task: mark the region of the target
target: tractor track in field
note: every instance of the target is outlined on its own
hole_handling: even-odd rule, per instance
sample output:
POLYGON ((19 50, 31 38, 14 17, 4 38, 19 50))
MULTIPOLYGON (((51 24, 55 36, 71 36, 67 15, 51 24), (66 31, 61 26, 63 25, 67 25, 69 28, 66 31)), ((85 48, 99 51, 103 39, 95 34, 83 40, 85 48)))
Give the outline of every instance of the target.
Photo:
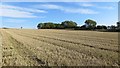
MULTIPOLYGON (((36 39, 38 39, 34 37, 30 37, 33 36, 35 36, 41 38, 41 37, 44 38, 56 40, 64 42, 72 43, 73 44, 82 45, 88 47, 94 48, 102 50, 110 51, 115 52, 119 52, 119 50, 115 50, 111 49, 102 48, 90 45, 77 42, 75 42, 71 41, 58 38, 55 38, 44 36, 37 35, 39 36, 30 34, 23 35, 19 34, 19 35, 29 37, 36 39), (30 35, 32 36, 28 36, 26 35, 30 35)), ((39 40, 40 40, 40 39, 39 38, 39 40)), ((44 39, 44 41, 45 41, 45 40, 44 39)))
MULTIPOLYGON (((13 44, 7 44, 8 42, 7 43, 4 43, 9 40, 9 37, 7 36, 7 34, 1 33, 3 38, 3 42, 2 45, 5 45, 1 47, 3 48, 3 52, 2 52, 2 64, 3 66, 6 66, 6 65, 15 65, 16 64, 15 62, 17 58, 15 55, 17 55, 15 52, 13 52, 14 51, 14 47, 11 46, 13 44), (14 63, 9 63, 9 62, 14 62, 14 63), (9 60, 9 62, 7 60, 9 60), (7 38, 7 39, 6 38, 7 38), (6 40, 5 40, 6 39, 6 40), (12 59, 12 60, 11 59, 12 59)), ((10 42, 10 41, 9 41, 10 42)))
MULTIPOLYGON (((44 38, 51 39, 60 41, 69 43, 74 44, 81 45, 92 48, 103 50, 108 51, 117 52, 119 51, 115 51, 110 49, 99 48, 92 46, 84 44, 74 42, 66 40, 55 38, 48 37, 44 36, 36 36, 38 37, 40 38, 32 37, 34 36, 31 34, 24 34, 26 35, 17 34, 24 37, 27 37, 35 39, 39 41, 40 41, 51 44, 56 45, 63 48, 70 50, 72 50, 68 48, 60 45, 53 42, 48 41, 43 39, 38 39, 41 38, 41 37, 44 38), (29 35, 31 36, 28 36, 29 35)), ((95 57, 94 55, 83 53, 85 52, 81 52, 77 50, 73 50, 72 48, 73 51, 77 51, 76 52, 85 54, 89 56, 93 56, 98 59, 100 59, 100 58, 99 57, 95 57)), ((118 64, 117 60, 116 63, 117 64, 118 64)), ((101 57, 101 59, 101 61, 102 59, 101 57)), ((34 35, 35 36, 37 35, 34 35)))
MULTIPOLYGON (((108 51, 106 50, 116 52, 118 53, 118 44, 117 39, 115 40, 111 39, 101 38, 99 40, 99 36, 98 38, 96 37, 92 37, 94 38, 82 35, 81 36, 79 35, 78 34, 76 35, 81 37, 76 37, 75 35, 77 34, 74 35, 75 34, 70 34, 70 35, 64 32, 66 34, 60 33, 60 34, 57 32, 53 33, 55 32, 49 32, 48 34, 44 34, 40 36, 39 33, 41 31, 37 30, 39 32, 34 32, 37 34, 32 34, 37 36, 35 37, 39 37, 39 35, 42 39, 42 37, 52 39, 60 41, 58 40, 60 40, 64 42, 70 42, 68 43, 79 44, 77 45, 81 44, 81 45, 90 47, 97 48, 103 50, 104 50, 108 51), (73 39, 75 40, 72 40, 73 39)), ((25 31, 24 33, 26 33, 25 31)))
MULTIPOLYGON (((13 43, 14 41, 14 44, 18 44, 18 46, 13 46, 16 48, 18 48, 16 49, 20 51, 18 52, 20 52, 24 54, 23 56, 24 58, 27 57, 31 60, 29 61, 35 61, 35 62, 31 62, 31 64, 36 64, 37 65, 42 64, 40 65, 45 64, 45 62, 38 58, 37 55, 36 55, 30 50, 26 47, 24 46, 27 44, 24 44, 16 40, 15 38, 11 37, 13 43), (35 63, 36 61, 38 63, 35 63), (20 47, 21 46, 23 47, 20 47), (23 50, 23 48, 24 48, 24 49, 23 50), (22 50, 20 50, 20 49, 21 49, 22 50)), ((29 46, 28 43, 27 45, 29 46)), ((21 53, 19 53, 19 54, 20 54, 21 53)))
POLYGON ((120 52, 118 50, 114 50, 110 49, 102 48, 94 46, 81 43, 70 41, 62 39, 49 37, 45 36, 37 36, 39 37, 48 38, 49 39, 58 40, 59 41, 66 42, 79 45, 80 44, 84 46, 85 46, 98 49, 110 51, 116 52, 120 52))
MULTIPOLYGON (((97 36, 93 37, 92 35, 92 37, 84 35, 82 35, 78 34, 80 33, 76 34, 75 33, 73 34, 64 33, 58 32, 53 33, 55 32, 49 34, 61 35, 62 35, 62 36, 66 34, 67 35, 74 36, 75 35, 79 36, 80 35, 80 36, 85 38, 86 37, 92 39, 96 39, 97 37, 97 41, 100 41, 101 43, 101 40, 117 40, 115 39, 111 39, 98 37, 97 36)), ((70 33, 70 32, 69 31, 69 33, 70 33)), ((103 42, 102 41, 102 43, 103 43, 103 42)))
MULTIPOLYGON (((16 42, 19 42, 17 43, 22 45, 24 44, 20 44, 22 43, 13 38, 16 42)), ((99 60, 98 59, 94 57, 88 56, 85 54, 87 57, 95 58, 93 59, 96 60, 96 59, 99 60)), ((62 48, 72 51, 70 49, 62 47, 62 48)), ((48 43, 51 44, 55 46, 56 45, 52 43, 48 43)), ((25 48, 24 50, 26 50, 26 48, 27 47, 22 47, 25 48)), ((47 43, 49 42, 41 41, 47 43)), ((75 51, 75 52, 79 53, 81 52, 79 52, 75 51)), ((98 61, 102 62, 102 60, 100 60, 98 61)), ((81 53, 82 54, 83 54, 85 53, 81 53)), ((22 37, 24 37, 23 35, 22 37)), ((57 47, 59 47, 58 45, 57 47)), ((21 35, 20 34, 20 36, 21 36, 21 35)), ((30 37, 29 36, 29 38, 30 38, 30 37)), ((39 39, 39 41, 40 41, 40 40, 39 39)), ((37 59, 36 58, 36 60, 37 60, 37 59)))
MULTIPOLYGON (((99 64, 98 62, 101 62, 101 66, 102 64, 109 65, 115 65, 117 66, 119 64, 118 61, 117 62, 115 58, 117 57, 112 58, 113 55, 117 55, 115 54, 118 53, 118 50, 104 48, 95 46, 90 44, 91 45, 86 44, 82 42, 81 43, 76 41, 74 41, 67 39, 62 38, 58 38, 54 36, 53 37, 42 35, 32 33, 31 35, 31 33, 21 32, 16 32, 16 33, 13 31, 6 30, 4 31, 9 37, 10 42, 14 45, 13 46, 19 55, 23 57, 23 59, 32 60, 30 61, 25 61, 29 63, 29 65, 33 64, 34 65, 40 66, 44 66, 48 65, 47 62, 50 62, 48 58, 48 60, 46 63, 46 58, 40 58, 40 55, 35 55, 38 53, 36 50, 34 52, 34 48, 32 48, 34 44, 31 44, 31 43, 28 42, 33 40, 35 42, 33 43, 38 43, 36 42, 40 43, 38 44, 35 44, 36 45, 38 45, 37 47, 39 47, 39 45, 40 44, 42 44, 40 42, 48 44, 50 44, 50 46, 58 48, 58 51, 60 54, 60 55, 55 53, 55 52, 50 51, 53 53, 51 54, 57 55, 63 57, 69 57, 69 56, 66 55, 69 55, 69 54, 65 55, 65 56, 64 55, 63 56, 61 52, 59 52, 59 48, 61 51, 60 47, 61 48, 64 50, 68 50, 69 52, 73 52, 77 54, 79 56, 80 54, 84 56, 86 56, 93 59, 94 62, 96 59, 99 61, 95 63, 98 64, 99 64), (85 49, 89 49, 94 51, 98 50, 100 52, 96 53, 98 52, 91 52, 93 51, 88 52, 88 50, 85 50, 86 52, 82 52, 84 51, 83 49, 85 48, 85 49), (30 41, 26 41, 27 42, 22 41, 22 38, 25 38, 27 40, 27 39, 30 41), (116 53, 110 56, 111 57, 107 56, 108 55, 107 52, 110 54, 114 53, 116 53), (102 55, 101 52, 105 52, 105 55, 102 55), (77 49, 81 47, 84 48, 82 49, 79 50, 77 49), (104 56, 107 58, 102 57, 100 56, 104 56), (21 40, 18 39, 21 38, 21 40), (59 44, 62 43, 64 44, 59 44), (95 55, 98 54, 100 55, 95 55), (78 48, 76 48, 77 46, 78 48), (37 53, 35 53, 36 51, 37 53), (67 46, 64 46, 65 45, 67 46), (71 46, 72 45, 74 46, 71 46)), ((48 50, 47 51, 51 50, 48 47, 48 50)), ((46 52, 42 52, 40 54, 44 53, 46 52)), ((48 53, 45 54, 48 56, 50 55, 47 55, 48 53)), ((37 48, 37 50, 39 50, 39 48, 37 48)), ((35 50, 36 48, 36 46, 35 46, 35 50)), ((74 57, 73 55, 72 57, 74 57)), ((88 61, 90 61, 89 59, 88 61)), ((72 55, 71 53, 70 56, 71 54, 72 55)))
MULTIPOLYGON (((94 41, 99 42, 103 45, 109 43, 111 44, 106 46, 114 45, 118 45, 118 41, 115 39, 109 39, 96 37, 91 37, 83 35, 81 36, 78 34, 75 35, 82 37, 81 38, 82 40, 86 40, 87 37, 87 41, 92 41, 90 42, 94 41), (108 41, 103 41, 106 40, 108 41), (94 40, 95 39, 97 40, 94 40)), ((69 34, 71 35, 67 34, 66 35, 62 33, 58 34, 60 33, 50 33, 51 35, 54 34, 54 36, 58 36, 69 37, 67 38, 71 37, 69 38, 74 38, 79 40, 79 39, 74 37, 74 35, 75 34, 69 34), (73 37, 72 37, 72 36, 73 36, 73 37)), ((112 46, 115 47, 117 46, 112 46)))
MULTIPOLYGON (((20 56, 24 59, 26 60, 27 59, 26 63, 27 61, 27 64, 35 66, 35 65, 40 66, 44 66, 45 64, 45 62, 39 58, 36 56, 38 55, 36 55, 22 43, 18 41, 6 32, 6 33, 9 37, 9 39, 12 45, 20 56)), ((10 55, 6 55, 2 57, 7 57, 6 58, 10 56, 11 56, 11 60, 13 58, 15 58, 15 60, 20 59, 16 57, 12 57, 12 54, 8 54, 10 55)), ((5 51, 5 49, 9 49, 7 48, 6 47, 3 52, 5 53, 6 52, 6 53, 10 51, 6 50, 8 51, 5 51)), ((5 59, 3 58, 3 62, 5 59)), ((4 64, 6 64, 5 61, 4 64)), ((11 51, 10 53, 12 53, 11 51)), ((6 59, 6 61, 7 61, 7 60, 6 59)), ((14 65, 15 65, 15 64, 14 63, 14 65)))
MULTIPOLYGON (((27 36, 23 36, 21 37, 26 37, 31 38, 35 40, 36 40, 46 43, 51 44, 55 46, 63 48, 68 50, 71 51, 71 50, 71 49, 64 47, 54 43, 48 41, 42 40, 35 38, 27 36)), ((80 54, 86 55, 87 57, 91 57, 93 59, 97 59, 97 61, 103 62, 101 59, 95 57, 90 55, 91 54, 85 54, 87 53, 80 52, 76 50, 72 50, 72 51, 74 51, 80 54)), ((105 62, 107 64, 111 64, 109 62, 107 62, 109 63, 105 62)), ((20 34, 19 36, 21 36, 20 34)), ((116 63, 115 64, 116 66, 116 63)))

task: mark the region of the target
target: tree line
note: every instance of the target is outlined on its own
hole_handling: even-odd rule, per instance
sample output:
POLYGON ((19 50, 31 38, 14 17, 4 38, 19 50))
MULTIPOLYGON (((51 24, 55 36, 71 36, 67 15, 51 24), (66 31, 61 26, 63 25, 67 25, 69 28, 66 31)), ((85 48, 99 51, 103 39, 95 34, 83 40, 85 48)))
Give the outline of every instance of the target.
MULTIPOLYGON (((60 24, 58 24, 51 22, 39 23, 37 26, 38 29, 60 29, 73 28, 79 28, 79 26, 77 26, 77 23, 73 21, 65 21, 61 22, 60 24)), ((82 26, 81 27, 83 28, 85 26, 85 28, 91 28, 91 29, 95 28, 95 27, 97 23, 94 21, 89 19, 85 21, 85 25, 82 26)))
POLYGON ((43 23, 39 23, 37 26, 38 29, 59 29, 72 28, 76 28, 77 27, 77 23, 72 21, 64 21, 63 23, 62 21, 60 25, 58 22, 58 24, 50 22, 43 23))
MULTIPOLYGON (((104 30, 104 31, 120 31, 120 29, 116 26, 111 25, 111 26, 105 26, 105 25, 97 25, 97 22, 93 20, 90 19, 85 20, 84 25, 81 26, 77 26, 77 23, 73 21, 64 21, 59 24, 59 23, 53 23, 53 22, 45 22, 45 23, 40 23, 37 26, 38 29, 75 29, 75 30, 104 30), (97 25, 97 26, 96 25, 97 25)), ((117 25, 119 25, 120 24, 120 22, 117 22, 117 25)))

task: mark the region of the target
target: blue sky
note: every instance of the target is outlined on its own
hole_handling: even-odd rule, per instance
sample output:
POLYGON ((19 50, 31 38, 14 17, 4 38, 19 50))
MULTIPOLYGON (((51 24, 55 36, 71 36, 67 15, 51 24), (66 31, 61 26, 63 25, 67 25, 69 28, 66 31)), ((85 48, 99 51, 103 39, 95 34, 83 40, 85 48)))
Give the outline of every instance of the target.
POLYGON ((85 20, 90 19, 95 20, 98 24, 99 25, 116 25, 116 23, 118 20, 118 2, 2 2, 0 10, 1 11, 3 12, 0 15, 0 20, 2 17, 2 26, 5 27, 16 28, 20 28, 22 26, 24 28, 36 28, 37 24, 43 22, 48 22, 61 23, 63 21, 67 20, 71 20, 77 22, 78 25, 83 25, 85 20))

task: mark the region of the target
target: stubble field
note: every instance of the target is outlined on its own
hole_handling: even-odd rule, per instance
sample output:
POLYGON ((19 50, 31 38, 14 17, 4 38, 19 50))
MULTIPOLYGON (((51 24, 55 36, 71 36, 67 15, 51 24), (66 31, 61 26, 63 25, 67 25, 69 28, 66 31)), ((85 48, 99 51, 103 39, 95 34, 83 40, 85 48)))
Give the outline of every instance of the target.
POLYGON ((2 48, 2 65, 5 66, 118 66, 118 33, 106 32, 88 31, 82 31, 64 30, 59 30, 47 29, 41 30, 43 29, 38 30, 32 29, 0 29, 0 39, 2 43, 2 47, 1 45, 0 48, 2 48), (2 41, 1 39, 2 37, 2 41))

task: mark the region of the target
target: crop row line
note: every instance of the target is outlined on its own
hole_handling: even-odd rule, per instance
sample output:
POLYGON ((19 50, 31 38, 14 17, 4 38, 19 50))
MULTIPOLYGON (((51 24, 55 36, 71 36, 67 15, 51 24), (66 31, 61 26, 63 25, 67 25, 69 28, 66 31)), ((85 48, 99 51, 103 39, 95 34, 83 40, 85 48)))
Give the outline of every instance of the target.
MULTIPOLYGON (((62 42, 68 42, 68 43, 76 44, 79 45, 80 44, 80 45, 87 46, 87 47, 96 48, 96 49, 100 49, 100 50, 113 51, 113 52, 119 52, 118 50, 106 49, 106 48, 100 48, 100 47, 92 46, 93 45, 83 44, 83 43, 79 43, 79 42, 73 42, 74 41, 64 40, 64 39, 60 39, 60 38, 52 38, 52 37, 47 37, 47 36, 40 36, 40 35, 39 36, 33 35, 37 37, 48 38, 48 39, 58 40, 58 41, 62 41, 62 42)), ((27 36, 32 38, 31 36, 33 36, 32 34, 29 34, 29 35, 31 35, 31 36, 27 36)), ((24 35, 22 35, 23 37, 24 35)), ((20 35, 20 34, 19 34, 20 35)), ((27 35, 28 35, 28 34, 27 35)))
MULTIPOLYGON (((68 48, 60 45, 53 42, 47 41, 43 39, 41 39, 31 36, 33 35, 30 36, 26 35, 22 35, 18 34, 21 36, 32 38, 37 40, 40 41, 51 44, 56 45, 63 48, 70 50, 72 50, 68 48)), ((88 54, 75 50, 72 51, 77 51, 75 52, 86 54, 88 56, 93 56, 96 58, 98 57, 95 57, 96 56, 89 54, 91 53, 86 53, 88 54)), ((64 42, 67 42, 66 41, 66 40, 63 40, 59 39, 61 40, 57 39, 53 39, 56 40, 57 40, 64 42)), ((69 44, 70 43, 76 44, 76 43, 69 41, 67 41, 69 44)), ((45 37, 41 36, 41 37, 45 38, 49 38, 47 37, 45 37)), ((78 42, 77 46, 79 44, 78 42)), ((86 46, 89 47, 91 46, 86 46)), ((94 48, 96 47, 91 47, 94 48)), ((100 59, 100 58, 99 57, 99 59, 100 59)), ((116 61, 116 63, 117 63, 117 62, 116 61)))

